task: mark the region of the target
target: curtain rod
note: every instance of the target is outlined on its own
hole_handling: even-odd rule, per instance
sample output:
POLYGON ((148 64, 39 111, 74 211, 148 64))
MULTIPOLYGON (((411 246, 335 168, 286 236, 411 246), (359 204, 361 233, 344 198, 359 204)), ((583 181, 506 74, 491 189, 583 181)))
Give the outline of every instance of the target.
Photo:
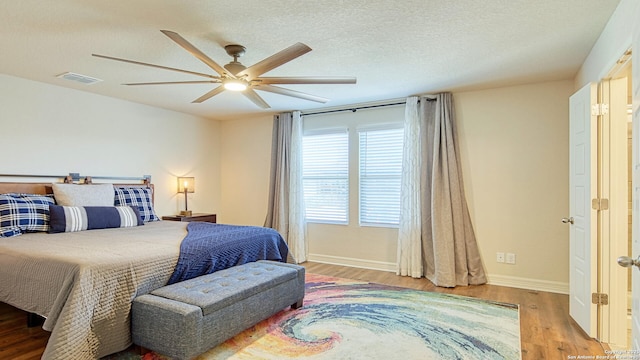
MULTIPOLYGON (((406 101, 397 102, 384 104, 364 106, 360 106, 351 108, 339 109, 323 111, 314 112, 310 113, 302 113, 301 116, 308 116, 324 114, 340 112, 347 111, 355 112, 358 110, 376 108, 382 107, 402 105, 406 104, 406 101)), ((427 101, 436 101, 436 98, 423 98, 427 101)))

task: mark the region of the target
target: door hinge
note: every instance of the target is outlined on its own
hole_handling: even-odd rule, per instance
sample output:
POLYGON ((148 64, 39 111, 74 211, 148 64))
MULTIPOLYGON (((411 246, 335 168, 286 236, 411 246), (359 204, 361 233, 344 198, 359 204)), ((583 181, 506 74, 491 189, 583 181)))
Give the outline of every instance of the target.
POLYGON ((608 210, 609 208, 609 200, 605 198, 596 199, 598 198, 594 199, 592 199, 592 209, 597 210, 608 210))
POLYGON ((601 305, 608 305, 609 301, 608 300, 608 294, 602 293, 592 293, 592 304, 601 305))
POLYGON ((609 104, 597 103, 599 104, 593 104, 592 107, 591 112, 593 116, 599 116, 608 114, 609 110, 609 104))

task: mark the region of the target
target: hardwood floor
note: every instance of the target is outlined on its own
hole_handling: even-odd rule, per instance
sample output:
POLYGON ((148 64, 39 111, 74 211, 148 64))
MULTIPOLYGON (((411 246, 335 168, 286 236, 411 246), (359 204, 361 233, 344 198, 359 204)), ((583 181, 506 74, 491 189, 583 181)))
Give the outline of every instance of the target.
POLYGON ((23 360, 40 359, 49 337, 49 333, 40 327, 27 328, 27 314, 22 311, 8 305, 0 302, 0 359, 10 359, 23 360))
MULTIPOLYGON (((609 348, 593 339, 587 337, 569 316, 567 295, 489 285, 462 287, 451 289, 435 287, 429 280, 395 276, 393 273, 309 262, 304 264, 307 272, 318 274, 373 282, 421 290, 448 293, 516 304, 520 305, 522 360, 556 359, 561 360, 580 355, 586 356, 605 355, 604 350, 609 348)), ((39 327, 26 328, 26 313, 4 303, 0 303, 0 359, 12 359, 21 360, 40 359, 50 334, 39 327)))

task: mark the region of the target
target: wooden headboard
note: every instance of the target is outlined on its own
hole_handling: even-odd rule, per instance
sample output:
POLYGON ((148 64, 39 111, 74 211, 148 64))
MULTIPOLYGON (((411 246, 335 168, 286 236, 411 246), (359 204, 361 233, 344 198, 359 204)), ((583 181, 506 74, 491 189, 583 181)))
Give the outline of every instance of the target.
POLYGON ((0 194, 7 193, 17 193, 40 194, 53 194, 51 182, 47 183, 31 183, 9 182, 0 182, 0 194))

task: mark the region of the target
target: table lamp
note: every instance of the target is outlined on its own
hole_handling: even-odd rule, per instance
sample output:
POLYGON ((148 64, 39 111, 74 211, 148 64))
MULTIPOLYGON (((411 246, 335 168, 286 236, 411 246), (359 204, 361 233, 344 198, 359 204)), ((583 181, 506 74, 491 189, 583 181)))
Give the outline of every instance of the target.
POLYGON ((184 193, 185 201, 185 210, 180 212, 180 216, 191 216, 193 211, 188 210, 188 206, 187 193, 195 193, 195 177, 178 177, 178 193, 184 193))

